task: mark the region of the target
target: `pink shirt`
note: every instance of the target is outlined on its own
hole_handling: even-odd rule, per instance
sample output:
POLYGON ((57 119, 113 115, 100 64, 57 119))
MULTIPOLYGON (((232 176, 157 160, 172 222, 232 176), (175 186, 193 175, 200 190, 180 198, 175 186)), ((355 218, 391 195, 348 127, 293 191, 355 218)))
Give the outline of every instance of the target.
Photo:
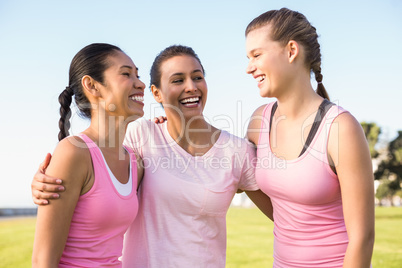
POLYGON ((201 156, 192 156, 185 151, 172 139, 167 130, 167 123, 155 124, 146 120, 141 119, 132 123, 128 126, 125 144, 131 148, 135 148, 143 159, 145 171, 139 194, 140 205, 138 215, 126 234, 124 242, 123 259, 123 267, 132 268, 138 267, 167 268, 187 267, 192 268, 225 267, 226 251, 226 215, 232 199, 238 188, 246 190, 258 190, 254 175, 254 169, 250 162, 255 156, 255 151, 252 145, 243 139, 234 136, 223 130, 216 143, 208 152, 201 156))
MULTIPOLYGON (((334 118, 346 111, 337 106, 332 106, 323 119, 315 136, 306 152, 296 159, 288 160, 278 158, 272 153, 268 131, 261 132, 257 152, 258 163, 256 169, 256 178, 259 186, 271 199, 274 211, 274 267, 323 267, 327 268, 334 267, 342 267, 344 257, 348 243, 348 237, 344 221, 340 187, 337 175, 331 169, 328 163, 327 146, 329 132, 334 118)), ((268 129, 272 103, 267 105, 263 113, 264 121, 261 129, 268 129)))
POLYGON ((86 135, 79 135, 86 143, 90 152, 93 164, 95 180, 92 189, 80 197, 74 212, 67 241, 58 267, 121 267, 121 262, 117 259, 122 255, 123 237, 125 232, 136 216, 138 209, 138 201, 136 193, 137 179, 137 173, 136 158, 130 149, 132 185, 132 192, 127 196, 123 196, 118 193, 113 184, 105 165, 100 149, 86 135))

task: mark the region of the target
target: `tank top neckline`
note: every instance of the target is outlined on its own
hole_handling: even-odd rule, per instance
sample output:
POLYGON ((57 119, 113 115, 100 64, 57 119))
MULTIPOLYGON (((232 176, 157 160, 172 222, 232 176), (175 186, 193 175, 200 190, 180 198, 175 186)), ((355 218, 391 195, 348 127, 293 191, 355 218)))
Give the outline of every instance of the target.
MULTIPOLYGON (((263 114, 264 118, 270 107, 271 107, 268 134, 268 147, 273 156, 274 157, 282 161, 286 161, 288 163, 295 163, 305 158, 308 154, 315 142, 317 138, 317 134, 321 129, 323 124, 322 123, 327 113, 334 104, 326 99, 324 99, 319 106, 312 126, 310 130, 307 138, 301 152, 297 158, 291 159, 286 159, 278 157, 272 150, 271 145, 270 138, 272 122, 273 117, 278 105, 275 101, 272 105, 268 104, 266 108, 264 109, 263 114)), ((261 132, 260 137, 261 139, 261 132)))
MULTIPOLYGON (((114 192, 121 198, 124 199, 128 199, 132 197, 132 195, 136 193, 136 189, 135 185, 137 184, 137 173, 133 174, 134 167, 136 170, 136 166, 132 164, 133 160, 133 155, 132 154, 133 152, 127 147, 123 145, 124 149, 129 153, 130 162, 129 179, 129 181, 131 176, 131 189, 132 187, 131 192, 127 195, 122 195, 116 188, 108 171, 108 168, 107 163, 104 157, 102 152, 97 144, 85 134, 81 133, 78 136, 82 138, 85 142, 87 145, 89 150, 93 150, 95 149, 100 157, 100 161, 101 165, 104 170, 103 172, 105 172, 109 183, 112 187, 114 192), (90 147, 88 146, 89 144, 87 143, 90 143, 90 147)), ((94 184, 90 190, 86 193, 81 196, 84 196, 90 193, 94 188, 96 181, 96 177, 94 183, 94 184)), ((125 184, 121 184, 125 186, 128 182, 125 184)), ((91 157, 92 159, 92 154, 91 157)), ((116 179, 118 182, 117 178, 116 179)))

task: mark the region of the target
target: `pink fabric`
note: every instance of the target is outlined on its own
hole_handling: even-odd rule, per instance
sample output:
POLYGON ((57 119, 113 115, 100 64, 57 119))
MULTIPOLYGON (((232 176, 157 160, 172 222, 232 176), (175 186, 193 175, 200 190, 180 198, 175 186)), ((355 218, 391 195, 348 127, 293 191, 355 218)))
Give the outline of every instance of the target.
POLYGON ((74 212, 72 220, 69 234, 63 254, 60 261, 59 267, 121 267, 121 261, 117 259, 122 255, 123 237, 128 227, 133 221, 136 216, 138 209, 138 201, 136 193, 137 179, 137 168, 135 155, 130 151, 132 179, 132 192, 127 196, 121 196, 115 188, 111 180, 99 148, 86 135, 79 135, 86 143, 90 151, 92 159, 95 177, 94 184, 90 191, 80 197, 74 212))
POLYGON ((167 130, 167 123, 159 124, 139 119, 128 126, 125 144, 136 149, 144 161, 145 171, 139 194, 140 206, 137 218, 127 232, 124 240, 123 261, 123 267, 132 268, 136 267, 141 268, 175 268, 179 267, 200 268, 224 268, 226 256, 226 215, 232 199, 238 188, 246 190, 258 190, 251 161, 255 156, 255 150, 252 145, 245 140, 234 136, 223 130, 217 141, 209 151, 202 156, 192 156, 184 150, 172 139, 167 130))
POLYGON ((337 106, 331 107, 324 118, 311 144, 305 153, 296 159, 287 161, 276 157, 272 152, 268 132, 272 103, 265 108, 263 115, 264 120, 262 127, 257 154, 258 161, 256 169, 256 180, 261 190, 270 196, 274 210, 274 267, 327 267, 342 267, 344 257, 348 243, 348 238, 344 221, 339 180, 328 164, 327 147, 327 142, 330 128, 333 121, 339 114, 347 111, 337 106))

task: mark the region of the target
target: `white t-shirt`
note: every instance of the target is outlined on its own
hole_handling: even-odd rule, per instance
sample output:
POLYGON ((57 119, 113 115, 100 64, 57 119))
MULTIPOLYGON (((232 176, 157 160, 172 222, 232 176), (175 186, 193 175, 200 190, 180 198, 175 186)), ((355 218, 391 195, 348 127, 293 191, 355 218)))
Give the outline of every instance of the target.
POLYGON ((232 199, 238 189, 254 191, 258 189, 255 179, 252 162, 255 157, 255 150, 250 142, 223 131, 212 148, 202 156, 193 156, 188 153, 176 143, 167 131, 167 123, 157 124, 144 119, 140 119, 128 125, 125 145, 136 151, 142 158, 144 162, 144 177, 139 190, 139 209, 137 217, 126 233, 124 242, 123 255, 123 267, 137 267, 168 268, 187 267, 192 268, 225 267, 226 253, 226 215, 232 199))

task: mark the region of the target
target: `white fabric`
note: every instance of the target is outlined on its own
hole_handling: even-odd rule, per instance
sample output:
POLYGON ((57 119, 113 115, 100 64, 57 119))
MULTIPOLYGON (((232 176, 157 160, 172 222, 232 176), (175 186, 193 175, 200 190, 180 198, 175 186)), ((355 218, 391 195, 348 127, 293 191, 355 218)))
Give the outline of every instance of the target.
MULTIPOLYGON (((117 180, 117 179, 113 173, 110 169, 104 157, 103 153, 99 150, 104 162, 110 178, 115 188, 121 196, 128 196, 131 194, 132 188, 132 172, 129 172, 129 178, 128 182, 124 184, 117 180)), ((131 170, 131 160, 130 163, 130 169, 128 170, 131 170)))

